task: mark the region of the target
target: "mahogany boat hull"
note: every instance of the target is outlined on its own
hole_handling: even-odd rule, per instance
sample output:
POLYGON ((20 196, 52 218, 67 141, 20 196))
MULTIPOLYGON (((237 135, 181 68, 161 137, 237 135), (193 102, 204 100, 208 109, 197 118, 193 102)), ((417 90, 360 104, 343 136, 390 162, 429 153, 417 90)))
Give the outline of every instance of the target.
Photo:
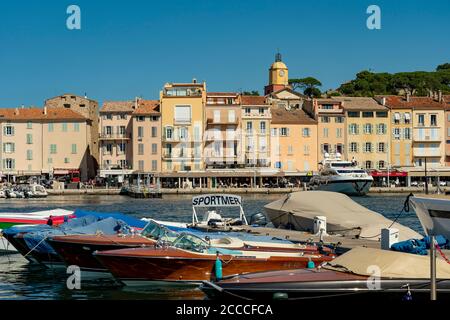
MULTIPOLYGON (((98 252, 93 255, 113 274, 115 278, 128 285, 137 285, 155 282, 172 282, 192 284, 196 285, 204 281, 215 279, 215 273, 216 255, 202 255, 172 248, 161 249, 155 248, 136 248, 98 252)), ((299 257, 285 256, 274 256, 267 258, 258 258, 247 256, 218 255, 222 262, 222 273, 223 277, 245 273, 298 268, 306 268, 310 258, 306 256, 299 257)), ((325 256, 316 256, 311 259, 316 265, 333 258, 325 256)))
POLYGON ((56 236, 48 240, 48 241, 67 266, 72 265, 76 265, 83 271, 105 273, 110 273, 92 254, 96 251, 116 250, 118 249, 138 247, 149 246, 153 246, 156 242, 156 241, 137 236, 133 237, 126 237, 115 235, 104 235, 100 236, 96 235, 71 235, 67 236, 56 236))

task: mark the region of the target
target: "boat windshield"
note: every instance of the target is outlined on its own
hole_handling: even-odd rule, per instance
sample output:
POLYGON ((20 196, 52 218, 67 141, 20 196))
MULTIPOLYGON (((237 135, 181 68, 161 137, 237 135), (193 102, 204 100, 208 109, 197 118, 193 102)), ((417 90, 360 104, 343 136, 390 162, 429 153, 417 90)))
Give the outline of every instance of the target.
POLYGON ((175 238, 179 235, 178 234, 157 223, 152 220, 150 220, 146 227, 141 231, 141 235, 148 238, 157 240, 165 238, 175 238))
POLYGON ((337 170, 338 173, 358 173, 362 174, 367 172, 363 170, 362 170, 337 170))
POLYGON ((349 162, 333 162, 332 164, 331 162, 331 167, 336 167, 334 168, 340 167, 344 168, 346 167, 350 167, 354 166, 353 163, 349 162))
POLYGON ((173 246, 180 249, 197 252, 203 252, 208 248, 208 244, 205 241, 198 237, 190 234, 183 233, 177 237, 173 243, 173 246))

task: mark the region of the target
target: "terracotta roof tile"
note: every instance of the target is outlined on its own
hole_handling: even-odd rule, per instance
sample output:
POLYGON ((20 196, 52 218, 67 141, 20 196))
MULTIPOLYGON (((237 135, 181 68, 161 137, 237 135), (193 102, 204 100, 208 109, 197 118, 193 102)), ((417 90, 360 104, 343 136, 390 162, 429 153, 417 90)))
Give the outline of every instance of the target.
POLYGON ((345 110, 379 110, 383 111, 387 108, 383 106, 377 102, 374 98, 368 97, 331 97, 331 100, 334 100, 342 102, 342 105, 345 110))
POLYGON ((272 107, 271 110, 272 115, 272 119, 271 124, 308 124, 312 125, 317 124, 317 121, 309 116, 306 112, 301 109, 287 110, 285 108, 277 107, 272 107))
POLYGON ((235 92, 207 92, 207 96, 210 97, 235 97, 239 94, 235 92))
POLYGON ((88 120, 84 116, 72 110, 63 108, 17 108, 15 109, 0 109, 0 119, 11 120, 50 120, 88 120))
POLYGON ((158 100, 139 100, 138 104, 138 108, 134 110, 133 115, 146 115, 151 114, 158 115, 160 114, 159 109, 160 104, 158 100))
POLYGON ((241 97, 242 105, 267 105, 265 96, 256 96, 244 95, 241 97))
POLYGON ((440 102, 430 97, 410 97, 408 102, 404 96, 403 96, 380 96, 386 99, 385 105, 392 109, 406 108, 421 109, 442 109, 446 107, 444 102, 440 102))
POLYGON ((105 101, 100 111, 101 112, 133 112, 134 110, 135 101, 105 101))

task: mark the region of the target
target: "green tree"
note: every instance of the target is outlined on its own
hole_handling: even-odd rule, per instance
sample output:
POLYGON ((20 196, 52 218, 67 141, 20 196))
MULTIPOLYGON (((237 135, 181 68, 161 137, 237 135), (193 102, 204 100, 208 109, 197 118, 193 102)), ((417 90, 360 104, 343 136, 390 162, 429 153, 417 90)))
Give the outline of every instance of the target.
POLYGON ((259 91, 255 90, 251 90, 253 91, 243 91, 242 95, 243 94, 244 95, 255 96, 259 96, 259 91))
POLYGON ((294 91, 295 90, 299 89, 303 90, 303 94, 304 94, 310 97, 320 97, 321 95, 321 91, 317 88, 323 85, 320 81, 313 77, 307 77, 305 78, 297 78, 289 79, 289 83, 292 87, 294 91))

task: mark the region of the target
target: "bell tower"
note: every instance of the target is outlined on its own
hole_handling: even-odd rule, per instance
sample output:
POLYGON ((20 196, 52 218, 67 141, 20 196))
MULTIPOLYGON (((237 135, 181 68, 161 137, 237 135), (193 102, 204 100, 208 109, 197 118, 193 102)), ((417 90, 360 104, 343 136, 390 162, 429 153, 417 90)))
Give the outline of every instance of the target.
POLYGON ((289 86, 288 79, 289 81, 288 73, 288 69, 286 65, 282 62, 282 58, 281 53, 277 53, 275 57, 275 62, 271 66, 269 70, 269 84, 265 88, 265 95, 272 93, 272 92, 280 90, 289 86))

